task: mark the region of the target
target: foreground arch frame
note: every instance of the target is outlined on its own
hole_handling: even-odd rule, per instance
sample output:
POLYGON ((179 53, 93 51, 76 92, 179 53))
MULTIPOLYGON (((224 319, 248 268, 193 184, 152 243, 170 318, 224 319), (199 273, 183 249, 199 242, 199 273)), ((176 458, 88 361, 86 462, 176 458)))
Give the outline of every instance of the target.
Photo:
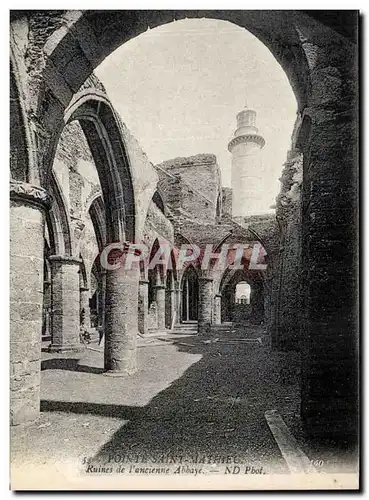
POLYGON ((356 80, 357 64, 356 35, 341 27, 321 23, 302 11, 110 11, 102 16, 96 11, 66 13, 61 27, 50 36, 44 46, 45 68, 38 82, 40 86, 37 99, 30 103, 38 126, 30 127, 37 137, 39 178, 41 182, 49 168, 50 155, 64 122, 64 111, 81 85, 97 65, 121 44, 151 28, 179 19, 208 17, 229 21, 247 29, 267 46, 285 71, 296 96, 301 127, 296 131, 292 146, 301 150, 304 158, 304 177, 302 193, 302 217, 303 267, 301 332, 303 361, 301 414, 309 430, 316 435, 331 433, 341 436, 354 433, 357 428, 358 309, 357 290, 358 234, 357 211, 358 188, 357 179, 357 87, 356 80))

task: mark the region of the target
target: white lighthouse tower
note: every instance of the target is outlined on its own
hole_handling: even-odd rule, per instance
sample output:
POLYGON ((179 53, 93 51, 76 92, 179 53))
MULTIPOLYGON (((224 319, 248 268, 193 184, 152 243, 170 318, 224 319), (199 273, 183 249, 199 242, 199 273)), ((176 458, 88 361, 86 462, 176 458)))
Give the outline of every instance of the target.
POLYGON ((232 139, 229 143, 228 149, 232 154, 231 187, 232 187, 232 213, 233 217, 250 215, 260 213, 266 209, 263 206, 263 176, 261 156, 261 150, 265 143, 264 138, 258 134, 258 129, 256 126, 256 112, 246 107, 237 114, 237 126, 232 139))

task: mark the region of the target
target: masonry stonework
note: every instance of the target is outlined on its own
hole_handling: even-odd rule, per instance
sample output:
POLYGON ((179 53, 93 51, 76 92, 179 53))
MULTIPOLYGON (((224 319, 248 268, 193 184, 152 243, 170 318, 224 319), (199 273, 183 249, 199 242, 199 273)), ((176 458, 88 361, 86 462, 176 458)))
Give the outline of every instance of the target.
POLYGON ((31 422, 36 419, 39 413, 40 389, 40 340, 42 324, 43 278, 44 264, 43 260, 44 246, 44 211, 50 206, 47 193, 43 190, 31 185, 23 183, 11 183, 10 224, 10 345, 10 416, 12 425, 16 425, 31 422))
MULTIPOLYGON (((261 11, 204 11, 202 16, 219 18, 250 30, 269 48, 283 68, 295 94, 298 108, 298 119, 291 151, 282 175, 282 187, 275 215, 248 219, 243 208, 235 212, 236 183, 245 195, 252 182, 235 182, 233 193, 221 186, 220 171, 214 154, 202 154, 152 165, 110 103, 92 70, 120 44, 157 25, 187 17, 199 17, 198 11, 166 11, 161 18, 156 11, 115 11, 103 17, 98 11, 13 11, 11 17, 11 126, 11 206, 10 210, 11 262, 11 420, 14 425, 34 421, 40 412, 40 355, 45 247, 45 218, 48 226, 48 245, 60 259, 83 259, 87 276, 94 265, 99 278, 101 322, 105 335, 105 371, 120 376, 134 373, 137 368, 139 273, 106 272, 106 281, 92 250, 115 238, 147 239, 151 244, 160 237, 171 244, 262 243, 270 260, 272 273, 261 271, 257 276, 243 275, 242 279, 250 281, 259 320, 264 312, 274 348, 284 350, 301 349, 302 362, 301 389, 301 414, 305 428, 313 435, 340 439, 357 432, 358 380, 358 144, 357 27, 348 13, 337 14, 341 21, 336 23, 316 11, 276 11, 267 15, 261 11), (92 124, 68 122, 70 106, 83 91, 89 93, 92 124), (86 224, 86 201, 95 190, 103 192, 99 218, 94 216, 86 224), (49 210, 53 163, 62 196, 58 196, 58 211, 49 210), (155 191, 159 191, 166 209, 151 206, 155 191), (96 129, 103 127, 110 147, 105 149, 96 129), (93 182, 85 173, 90 166, 100 172, 93 182), (66 255, 58 255, 55 242, 61 242, 66 255), (53 213, 58 220, 54 227, 50 222, 53 213), (91 226, 96 234, 93 242, 91 226)), ((219 319, 219 298, 221 294, 221 321, 233 321, 235 276, 213 272, 204 279, 197 267, 188 282, 194 298, 192 306, 200 331, 219 319)), ((61 316, 53 337, 62 343, 75 344, 79 328, 80 282, 76 263, 59 266, 54 258, 52 280, 54 308, 61 316), (73 316, 68 319, 62 318, 62 310, 73 316), (76 304, 66 298, 70 290, 76 304)), ((262 142, 256 131, 247 129, 231 141, 235 169, 245 172, 246 158, 250 156, 254 174, 241 177, 258 177, 258 156, 262 142)), ((180 286, 183 273, 177 272, 177 318, 185 301, 180 286)), ((155 302, 156 329, 163 324, 163 301, 155 302)), ((239 127, 256 127, 251 118, 242 122, 239 127)), ((247 193, 257 203, 256 193, 247 193)))

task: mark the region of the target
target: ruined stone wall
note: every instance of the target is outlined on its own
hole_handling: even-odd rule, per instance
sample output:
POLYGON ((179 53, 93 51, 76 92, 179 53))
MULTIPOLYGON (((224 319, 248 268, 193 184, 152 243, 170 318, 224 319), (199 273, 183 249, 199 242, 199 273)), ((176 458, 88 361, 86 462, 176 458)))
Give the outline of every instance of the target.
POLYGON ((154 204, 156 203, 151 202, 147 215, 144 232, 145 240, 153 242, 156 237, 160 237, 172 243, 174 242, 174 229, 172 224, 159 208, 154 204))
MULTIPOLYGON (((93 262, 98 253, 98 247, 92 221, 87 211, 91 199, 101 191, 100 183, 94 161, 88 144, 81 127, 77 121, 73 121, 65 126, 60 138, 53 167, 62 190, 69 212, 74 239, 76 256, 81 254, 85 261, 86 271, 91 268, 93 262)), ((158 175, 137 141, 132 135, 120 118, 119 123, 131 168, 136 207, 136 227, 138 232, 149 243, 160 237, 170 242, 174 242, 174 230, 170 221, 151 200, 157 187, 158 175)))
POLYGON ((224 217, 231 217, 232 215, 232 189, 228 187, 222 187, 222 208, 221 215, 224 217))
POLYGON ((273 348, 284 351, 300 349, 300 332, 299 327, 301 320, 301 304, 300 306, 302 272, 301 253, 301 195, 302 173, 302 155, 297 151, 291 151, 284 166, 281 179, 281 191, 277 199, 277 217, 280 225, 281 233, 279 250, 274 267, 275 271, 272 282, 272 308, 271 339, 273 348))
POLYGON ((199 154, 199 155, 183 158, 178 158, 161 163, 158 167, 168 173, 167 177, 161 173, 161 179, 162 189, 164 193, 169 191, 168 184, 173 185, 176 177, 179 181, 179 185, 177 191, 177 201, 169 196, 166 201, 170 210, 189 219, 198 220, 215 220, 218 198, 221 191, 221 187, 220 170, 217 164, 215 156, 210 154, 199 154))

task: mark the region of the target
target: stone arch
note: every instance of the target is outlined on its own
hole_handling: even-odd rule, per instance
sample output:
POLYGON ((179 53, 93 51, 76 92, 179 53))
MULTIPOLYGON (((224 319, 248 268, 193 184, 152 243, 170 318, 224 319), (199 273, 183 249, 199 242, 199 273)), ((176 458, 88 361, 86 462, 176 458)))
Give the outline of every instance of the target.
POLYGON ((26 70, 24 62, 17 52, 15 44, 10 42, 10 61, 9 65, 10 75, 10 146, 10 173, 11 180, 30 183, 38 185, 40 180, 40 170, 39 159, 41 156, 35 134, 35 129, 37 129, 37 123, 30 122, 30 104, 27 99, 28 95, 25 80, 26 70))
POLYGON ((180 284, 181 296, 181 309, 180 314, 181 322, 186 321, 194 321, 198 320, 199 294, 199 275, 198 271, 195 266, 191 264, 186 267, 181 276, 180 284))
MULTIPOLYGON (((305 106, 308 80, 308 68, 306 58, 299 35, 296 29, 296 20, 305 20, 308 16, 302 12, 298 13, 293 11, 273 12, 273 20, 267 11, 226 11, 169 10, 165 11, 144 11, 139 14, 133 11, 106 11, 102 17, 99 11, 74 12, 74 19, 69 18, 69 29, 65 24, 50 36, 44 49, 48 56, 45 71, 45 85, 65 106, 89 75, 108 55, 125 42, 143 33, 147 30, 178 20, 188 18, 207 18, 228 21, 248 30, 268 47, 285 72, 295 93, 300 110, 305 106), (59 74, 58 88, 55 88, 54 74, 59 74), (73 59, 67 59, 66 54, 72 52, 76 55, 73 59), (78 63, 78 71, 74 70, 78 63), (122 26, 128 27, 122 31, 122 26)), ((44 99, 40 98, 39 107, 44 99)))
POLYGON ((85 288, 89 288, 89 278, 88 280, 86 265, 82 255, 80 253, 79 257, 81 261, 80 266, 80 272, 79 270, 80 276, 80 287, 85 288))
POLYGON ((89 213, 93 224, 98 245, 99 251, 100 253, 105 246, 107 241, 106 228, 105 207, 103 199, 101 193, 97 193, 89 202, 89 203, 86 207, 86 213, 89 213))
POLYGON ((107 238, 113 241, 119 239, 133 242, 135 238, 135 202, 130 162, 120 129, 119 120, 109 102, 102 92, 86 90, 77 96, 67 110, 65 116, 65 123, 75 120, 79 121, 83 130, 92 153, 97 169, 105 203, 106 225, 107 238))
MULTIPOLYGON (((193 248, 195 246, 192 240, 181 232, 177 232, 175 236, 175 246, 173 254, 176 260, 178 257, 178 255, 182 245, 186 245, 193 248)), ((181 269, 177 267, 177 278, 179 282, 180 283, 181 283, 182 277, 183 274, 186 269, 185 265, 182 269, 181 269)), ((197 263, 197 261, 194 262, 197 263)))
MULTIPOLYGON (((357 380, 357 271, 357 243, 358 239, 357 210, 358 189, 357 184, 357 62, 355 42, 357 30, 354 22, 349 21, 354 31, 352 35, 317 12, 311 15, 302 11, 107 11, 101 16, 101 11, 73 12, 63 13, 60 28, 51 35, 40 52, 42 74, 38 74, 36 86, 41 82, 37 107, 34 111, 35 122, 44 133, 38 135, 40 177, 46 169, 49 146, 43 145, 57 140, 58 130, 62 128, 64 110, 85 79, 104 58, 122 43, 150 28, 188 17, 206 17, 227 20, 247 29, 266 45, 283 67, 295 93, 300 115, 310 115, 312 123, 308 144, 301 144, 304 157, 303 228, 304 267, 303 280, 304 298, 303 303, 304 317, 302 321, 304 345, 302 404, 302 414, 309 430, 314 435, 355 431, 357 422, 352 409, 356 408, 357 380), (310 382, 316 379, 316 369, 328 374, 323 387, 310 382), (333 361, 341 364, 340 374, 331 372, 333 361), (343 364, 340 355, 344 350, 346 356, 343 364), (331 353, 330 360, 324 355, 328 349, 331 353)), ((30 15, 24 11, 16 16, 30 15)), ((347 17, 337 14, 343 22, 347 17)))
MULTIPOLYGON (((53 157, 52 152, 64 123, 63 117, 64 111, 71 101, 74 93, 78 91, 97 66, 111 53, 122 44, 150 29, 181 19, 192 18, 206 18, 227 21, 247 30, 262 42, 271 52, 286 74, 297 100, 299 113, 306 107, 308 94, 310 90, 308 57, 306 55, 303 32, 308 21, 317 24, 317 31, 322 25, 303 12, 289 11, 273 11, 273 15, 264 11, 225 11, 169 10, 167 11, 143 11, 139 13, 132 11, 106 11, 102 16, 100 11, 69 11, 60 14, 60 25, 47 39, 44 49, 45 58, 42 76, 39 80, 41 87, 38 93, 36 116, 46 134, 41 140, 49 144, 44 147, 45 153, 40 164, 44 171, 48 170, 48 158, 53 157)), ((328 31, 339 37, 334 31, 324 27, 328 31)), ((103 188, 105 202, 109 203, 103 188)), ((22 16, 18 13, 15 17, 22 16)))
POLYGON ((53 198, 53 203, 46 215, 46 221, 49 233, 51 250, 54 255, 72 256, 74 251, 73 236, 73 232, 71 229, 71 223, 67 206, 67 203, 56 175, 52 172, 50 179, 50 192, 53 198))
MULTIPOLYGON (((148 270, 150 284, 152 282, 153 287, 154 285, 164 284, 165 280, 166 272, 166 266, 161 264, 152 269, 151 267, 148 270)), ((161 245, 160 238, 156 237, 153 242, 150 249, 148 263, 150 263, 158 251, 161 245)), ((166 244, 166 242, 163 243, 166 244)))
POLYGON ((221 315, 222 321, 235 321, 233 316, 236 308, 235 299, 235 286, 242 281, 246 282, 250 286, 251 292, 250 300, 251 306, 251 317, 258 322, 261 322, 264 318, 264 276, 262 272, 255 272, 251 273, 244 269, 231 269, 228 267, 224 272, 221 280, 219 284, 219 293, 222 297, 221 308, 221 315))
POLYGON ((25 126, 25 120, 23 114, 22 102, 19 96, 19 90, 14 70, 12 61, 10 61, 10 173, 12 179, 19 181, 27 182, 29 179, 29 166, 27 140, 25 126))
POLYGON ((75 120, 79 122, 83 131, 90 149, 96 166, 105 203, 106 225, 106 236, 109 241, 135 241, 135 229, 136 211, 130 162, 121 131, 120 122, 105 94, 97 90, 86 89, 75 96, 65 112, 62 121, 58 120, 58 124, 49 145, 47 158, 44 164, 44 169, 48 172, 54 157, 59 138, 65 125, 75 120))

